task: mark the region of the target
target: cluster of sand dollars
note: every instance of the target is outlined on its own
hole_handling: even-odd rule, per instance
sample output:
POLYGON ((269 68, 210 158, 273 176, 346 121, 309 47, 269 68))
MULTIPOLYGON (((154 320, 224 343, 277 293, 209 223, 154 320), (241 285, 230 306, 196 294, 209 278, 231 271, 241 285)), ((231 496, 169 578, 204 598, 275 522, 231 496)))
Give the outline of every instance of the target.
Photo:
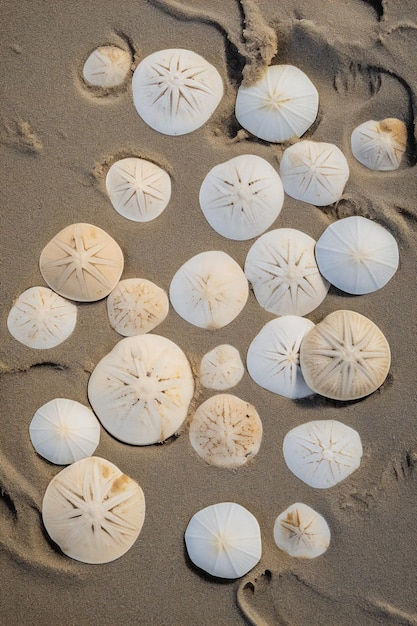
MULTIPOLYGON (((344 401, 368 396, 384 382, 390 366, 390 349, 382 332, 368 319, 354 311, 335 311, 316 325, 305 317, 323 301, 331 284, 348 293, 365 294, 385 286, 398 268, 398 247, 393 237, 380 225, 359 216, 332 223, 316 243, 308 234, 287 227, 266 232, 280 214, 285 194, 320 207, 339 200, 349 176, 348 161, 336 145, 304 140, 285 149, 278 173, 265 159, 247 153, 212 168, 200 186, 200 206, 210 226, 227 239, 246 240, 258 237, 247 254, 244 270, 224 251, 204 251, 185 262, 172 277, 168 296, 161 288, 144 278, 121 279, 124 263, 122 251, 114 239, 95 225, 79 223, 66 227, 47 244, 40 255, 40 270, 48 287, 31 287, 16 300, 9 314, 8 327, 14 337, 31 348, 51 348, 67 338, 76 327, 77 303, 106 299, 110 324, 124 338, 96 365, 88 383, 88 397, 93 410, 106 430, 119 440, 137 446, 163 441, 177 432, 187 415, 194 390, 194 376, 185 353, 169 339, 151 333, 168 314, 169 304, 188 322, 204 329, 222 328, 237 317, 247 302, 250 282, 259 305, 276 316, 254 337, 247 354, 247 370, 255 382, 267 390, 294 399, 314 393, 344 401)), ((122 556, 135 541, 143 525, 146 507, 141 487, 111 463, 93 455, 99 441, 99 423, 90 408, 59 397, 40 408, 31 421, 30 437, 37 452, 55 464, 70 464, 52 480, 45 493, 42 512, 46 530, 67 556, 90 563, 103 563, 122 556)), ((217 70, 200 56, 186 49, 161 50, 143 59, 133 73, 133 102, 141 118, 156 131, 173 136, 192 132, 208 121, 223 96, 223 83, 217 70)), ((291 65, 269 67, 258 84, 238 88, 235 117, 246 130, 267 142, 281 142, 303 135, 316 118, 319 100, 317 90, 305 74, 291 65)), ((262 553, 260 527, 253 515, 236 502, 214 504, 194 514, 184 534, 190 560, 210 574, 228 579, 242 576, 258 562, 262 553)), ((198 407, 189 425, 189 444, 208 464, 236 469, 258 454, 262 438, 262 422, 254 406, 230 393, 218 393, 198 407)), ((314 488, 331 488, 359 467, 363 448, 357 431, 335 420, 316 420, 293 428, 284 438, 283 453, 287 466, 298 478, 314 488)), ((171 178, 160 166, 133 156, 116 162, 107 170, 106 189, 114 209, 128 220, 143 222, 158 218, 170 201, 171 178)), ((275 544, 295 557, 314 558, 329 546, 330 529, 321 515, 303 503, 295 503, 277 517, 274 529, 275 544)), ((398 166, 406 146, 400 121, 360 126, 352 135, 352 153, 369 167, 386 170, 398 166)), ((111 90, 127 80, 131 70, 130 54, 112 45, 95 49, 84 65, 85 84, 111 90)), ((224 392, 238 383, 245 370, 237 349, 223 344, 202 357, 199 379, 207 388, 224 392)))

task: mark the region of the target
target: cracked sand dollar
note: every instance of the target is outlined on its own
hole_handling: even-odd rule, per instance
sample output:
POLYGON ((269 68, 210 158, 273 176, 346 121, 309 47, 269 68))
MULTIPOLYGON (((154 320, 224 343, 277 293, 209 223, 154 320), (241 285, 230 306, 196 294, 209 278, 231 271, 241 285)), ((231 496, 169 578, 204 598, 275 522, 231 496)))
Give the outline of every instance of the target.
POLYGON ((161 214, 168 204, 171 196, 171 180, 169 174, 156 164, 141 158, 131 157, 116 161, 109 169, 106 178, 106 189, 112 204, 117 213, 130 220, 137 222, 147 222, 153 220, 161 214))
POLYGON ((284 438, 283 445, 283 453, 285 461, 288 467, 295 476, 311 487, 323 489, 332 487, 346 478, 360 466, 362 454, 362 444, 358 433, 352 428, 336 420, 316 420, 299 425, 288 432, 284 438))
POLYGON ((145 501, 143 491, 136 481, 124 474, 118 467, 106 460, 99 457, 90 457, 73 463, 64 469, 52 479, 47 488, 42 502, 42 517, 45 528, 51 538, 67 556, 85 563, 98 564, 110 562, 122 556, 132 547, 142 528, 145 516, 145 501))
POLYGON ((315 558, 323 554, 327 549, 330 543, 330 530, 325 518, 305 503, 296 503, 290 506, 277 517, 275 521, 273 534, 276 545, 291 556, 298 558, 304 558, 308 559, 315 558))
POLYGON ((184 353, 176 344, 162 336, 151 334, 143 334, 123 339, 98 363, 90 377, 88 385, 88 396, 93 409, 104 427, 109 433, 121 441, 134 445, 147 445, 163 441, 175 434, 185 420, 194 391, 194 381, 190 365, 184 353))
POLYGON ((239 265, 227 253, 220 251, 208 251, 196 255, 183 264, 175 274, 171 282, 169 293, 171 303, 177 313, 188 322, 198 327, 208 329, 215 329, 224 327, 235 319, 245 306, 249 291, 247 279, 239 265))
POLYGON ((314 251, 316 242, 312 237, 298 230, 290 228, 282 228, 270 231, 258 238, 251 247, 247 255, 244 269, 246 277, 252 285, 255 296, 261 307, 276 315, 295 315, 302 316, 309 313, 319 306, 326 296, 330 285, 321 275, 317 266, 314 251))
POLYGON ((60 231, 44 248, 41 254, 39 263, 42 276, 51 289, 62 296, 79 302, 92 302, 106 297, 119 281, 123 270, 124 262, 122 250, 115 240, 102 229, 93 225, 84 223, 77 223, 69 226, 60 231))
POLYGON ((371 394, 383 384, 389 371, 391 359, 390 347, 382 331, 368 318, 356 312, 348 310, 339 310, 330 314, 308 332, 301 343, 300 354, 300 361, 302 372, 307 384, 317 393, 329 398, 342 401, 355 400, 371 394))
POLYGON ((363 165, 372 170, 383 171, 392 171, 399 168, 404 154, 406 150, 407 140, 407 128, 403 121, 395 118, 387 118, 380 121, 370 120, 363 123, 354 129, 351 136, 351 147, 354 157, 363 165))
POLYGON ((189 433, 190 443, 197 454, 210 465, 227 468, 237 468, 242 466, 255 456, 259 450, 262 438, 262 424, 259 416, 254 406, 231 394, 216 394, 201 404, 196 411, 190 424, 189 433))
POLYGON ((223 344, 216 347, 204 355, 201 361, 199 374, 201 384, 207 388, 218 390, 226 390, 238 384, 242 378, 244 373, 244 367, 239 352, 235 347, 228 344, 223 344))
POLYGON ((167 135, 181 135, 189 133, 197 129, 207 122, 222 99, 223 93, 223 82, 217 69, 202 57, 194 52, 184 49, 168 49, 158 51, 144 58, 137 67, 133 75, 132 86, 134 104, 139 115, 154 130, 167 135))
POLYGON ((140 278, 122 279, 111 292, 107 299, 107 311, 111 326, 120 334, 124 336, 132 336, 149 332, 161 323, 167 315, 169 310, 169 300, 165 291, 149 280, 140 278))
POLYGON ((83 77, 87 84, 97 87, 108 88, 114 88, 119 86, 124 83, 127 78, 130 71, 132 62, 131 55, 126 51, 114 45, 99 46, 91 52, 83 67, 83 77))

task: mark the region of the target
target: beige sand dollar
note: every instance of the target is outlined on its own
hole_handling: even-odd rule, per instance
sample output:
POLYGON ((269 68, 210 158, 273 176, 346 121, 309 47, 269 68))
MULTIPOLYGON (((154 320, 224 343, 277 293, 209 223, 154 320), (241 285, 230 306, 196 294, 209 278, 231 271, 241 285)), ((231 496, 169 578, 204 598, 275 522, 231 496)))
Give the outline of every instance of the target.
POLYGON ((122 279, 111 292, 107 299, 107 311, 111 326, 120 334, 124 336, 131 336, 146 333, 152 330, 164 320, 169 310, 169 300, 165 291, 154 283, 146 279, 140 278, 122 279))
POLYGON ((84 65, 83 70, 83 77, 88 85, 105 88, 114 88, 124 83, 127 78, 131 68, 132 60, 130 53, 114 45, 99 46, 91 52, 84 65))
POLYGON ((361 124, 353 130, 351 137, 351 147, 354 157, 362 164, 372 170, 385 171, 393 171, 400 167, 407 143, 407 128, 403 121, 395 118, 388 118, 380 121, 370 120, 361 124))
POLYGON ((288 553, 290 556, 309 559, 318 557, 326 551, 330 543, 330 529, 324 517, 306 504, 298 502, 290 506, 277 517, 274 526, 274 539, 277 546, 282 550, 288 553))
POLYGON ((244 373, 244 366, 241 359, 239 351, 233 346, 229 344, 222 344, 217 346, 205 354, 201 360, 199 373, 200 377, 200 382, 207 388, 218 390, 226 390, 238 384, 242 378, 244 373))

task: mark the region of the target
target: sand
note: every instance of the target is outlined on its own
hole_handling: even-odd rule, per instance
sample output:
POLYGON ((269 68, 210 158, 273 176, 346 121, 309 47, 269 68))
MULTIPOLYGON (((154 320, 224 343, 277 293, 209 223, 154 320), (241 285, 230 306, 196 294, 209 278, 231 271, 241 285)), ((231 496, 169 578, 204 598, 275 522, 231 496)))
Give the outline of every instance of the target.
MULTIPOLYGON (((0 588, 0 624, 80 625, 85 624, 228 625, 254 624, 335 625, 417 624, 417 523, 417 434, 415 382, 417 177, 415 148, 417 11, 416 1, 306 0, 226 0, 144 0, 51 2, 2 0, 1 43, 1 271, 0 588), (232 111, 240 81, 253 81, 268 63, 292 63, 307 73, 321 94, 318 120, 305 136, 337 144, 348 158, 351 174, 340 202, 320 209, 286 197, 282 211, 273 227, 296 227, 317 239, 329 223, 347 215, 364 215, 387 227, 399 242, 400 268, 383 290, 355 298, 333 289, 309 318, 316 323, 332 311, 346 307, 370 317, 385 334, 393 350, 390 374, 379 391, 360 401, 343 404, 315 396, 295 402, 260 389, 246 373, 232 393, 254 404, 263 422, 264 435, 260 451, 251 462, 235 471, 208 466, 191 450, 186 423, 177 437, 163 444, 139 448, 118 442, 103 429, 96 454, 109 460, 142 485, 148 507, 144 527, 132 549, 120 559, 106 565, 86 565, 62 555, 50 541, 40 519, 43 491, 60 469, 37 456, 29 439, 28 425, 38 406, 61 395, 87 404, 87 383, 94 366, 121 338, 109 325, 105 301, 79 305, 77 327, 69 339, 56 348, 37 352, 18 343, 7 332, 6 319, 15 298, 28 287, 44 284, 37 264, 42 248, 61 229, 74 222, 90 222, 112 234, 125 254, 124 278, 145 277, 167 290, 174 272, 191 256, 205 250, 224 250, 242 266, 252 241, 231 242, 211 230, 198 205, 198 190, 207 171, 216 164, 249 151, 278 167, 284 146, 269 144, 242 133, 232 111), (82 64, 95 46, 114 43, 133 53, 135 66, 145 55, 167 47, 186 47, 202 55, 219 70, 225 85, 225 97, 207 125, 183 137, 166 137, 147 127, 134 110, 130 84, 110 95, 87 89, 81 79, 82 64), (219 582, 197 571, 187 558, 182 535, 191 516, 202 507, 230 499, 248 508, 260 522, 264 550, 258 566, 240 581, 219 582), (343 482, 328 490, 312 489, 293 476, 284 464, 281 448, 285 432, 300 423, 319 418, 340 420, 359 431, 365 451, 360 468, 343 482), (114 211, 105 193, 104 178, 110 164, 122 156, 140 156, 154 161, 171 173, 173 185, 172 201, 160 217, 144 225, 128 221, 114 211), (353 159, 349 146, 350 131, 362 121, 397 116, 407 124, 409 135, 407 157, 398 172, 370 172, 353 159), (332 533, 328 552, 313 561, 299 561, 281 552, 273 542, 273 523, 278 514, 297 500, 310 505, 326 518, 332 533)), ((227 327, 211 332, 189 325, 172 310, 156 332, 179 344, 193 364, 218 343, 235 344, 244 359, 252 338, 272 316, 259 307, 252 292, 242 313, 227 327)), ((199 387, 191 409, 213 394, 199 387)))

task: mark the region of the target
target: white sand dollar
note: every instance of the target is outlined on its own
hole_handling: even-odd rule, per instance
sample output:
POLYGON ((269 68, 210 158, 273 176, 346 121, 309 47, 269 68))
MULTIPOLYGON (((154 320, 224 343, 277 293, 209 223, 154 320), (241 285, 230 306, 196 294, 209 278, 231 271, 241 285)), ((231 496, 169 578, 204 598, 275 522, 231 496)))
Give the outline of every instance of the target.
POLYGON ((132 83, 134 104, 139 115, 150 127, 159 132, 168 135, 182 135, 192 132, 206 123, 222 99, 223 93, 223 85, 221 77, 216 68, 199 55, 189 50, 183 49, 167 49, 158 51, 144 58, 139 64, 134 73, 132 83))
POLYGON ((37 286, 25 290, 15 301, 8 315, 7 326, 10 333, 16 340, 28 347, 38 349, 46 349, 55 347, 67 339, 73 333, 77 319, 77 306, 63 298, 47 287, 37 286))
POLYGON ((344 401, 359 399, 370 394, 380 387, 385 380, 389 370, 391 359, 390 347, 382 331, 368 318, 356 312, 348 310, 339 310, 330 314, 304 336, 300 349, 300 361, 302 372, 307 384, 317 393, 329 398, 344 401))
POLYGON ((171 303, 175 310, 183 319, 196 326, 207 329, 217 329, 225 326, 234 320, 245 306, 249 291, 247 279, 239 265, 227 253, 220 251, 208 251, 196 255, 183 264, 175 274, 171 282, 169 293, 171 303))
POLYGON ((131 55, 126 51, 114 45, 99 46, 89 55, 83 67, 83 77, 87 84, 99 87, 108 88, 112 88, 117 87, 125 82, 130 71, 132 62, 131 55))
POLYGON ((262 437, 262 424, 259 416, 254 406, 231 394, 216 394, 201 404, 196 411, 190 424, 189 433, 190 442, 193 448, 202 459, 211 465, 228 468, 237 468, 243 465, 256 455, 260 448, 262 437))
POLYGON ((354 129, 351 136, 351 147, 354 157, 362 164, 371 170, 384 171, 392 171, 399 168, 406 149, 407 141, 407 128, 403 121, 395 118, 388 118, 380 121, 370 120, 363 123, 354 129))
POLYGON ((318 206, 325 206, 333 203, 340 199, 349 176, 349 167, 346 158, 338 147, 329 143, 304 140, 293 145, 285 150, 280 165, 280 173, 285 192, 291 197, 318 206))
POLYGON ((355 295, 371 293, 385 286, 396 272, 399 262, 399 254, 397 242, 388 230, 369 219, 359 216, 351 216, 337 221, 328 226, 317 242, 315 250, 317 264, 322 275, 332 284, 343 291, 355 295))
POLYGON ((99 300, 107 296, 118 282, 123 271, 124 261, 122 250, 115 240, 102 229, 93 225, 84 223, 77 223, 69 226, 60 231, 44 248, 41 254, 39 264, 42 275, 47 284, 57 293, 72 300, 87 302, 99 300))
POLYGON ((228 344, 221 344, 205 354, 202 359, 200 365, 200 382, 207 388, 218 390, 226 390, 238 384, 242 378, 244 373, 244 366, 241 359, 239 351, 233 346, 228 344))
POLYGON ((190 365, 183 351, 173 342, 161 336, 152 334, 144 334, 123 339, 97 364, 89 380, 88 395, 91 404, 99 419, 108 432, 121 441, 135 445, 146 445, 164 441, 178 430, 187 415, 189 405, 194 393, 194 381, 190 365))
POLYGON ((362 454, 362 444, 358 433, 350 427, 336 420, 315 420, 300 425, 287 432, 283 442, 283 455, 288 468, 301 480, 308 485, 315 488, 330 488, 346 478, 360 466, 362 454))
POLYGON ((100 434, 100 424, 91 409, 76 401, 65 398, 55 398, 39 408, 34 415, 29 426, 29 432, 32 443, 38 454, 53 463, 60 465, 67 465, 93 454, 99 444, 100 434))
POLYGON ((330 543, 330 530, 325 518, 305 503, 297 503, 290 506, 277 517, 274 526, 274 539, 277 546, 291 556, 299 558, 304 558, 309 559, 318 557, 326 551, 330 543))
POLYGON ((305 397, 314 393, 305 382, 300 366, 299 356, 300 344, 306 333, 314 327, 314 323, 304 317, 296 316, 283 316, 266 323, 250 344, 247 355, 247 368, 252 379, 260 386, 270 391, 292 399, 297 399, 305 397))
POLYGON ((42 507, 42 516, 44 525, 51 538, 67 556, 85 563, 98 564, 112 561, 120 557, 130 549, 136 540, 142 528, 145 516, 145 501, 143 492, 139 484, 126 475, 117 467, 108 461, 99 457, 90 457, 76 462, 65 468, 51 480, 44 495, 42 507))
POLYGON ((200 206, 210 226, 217 232, 223 236, 235 240, 246 240, 258 236, 271 226, 280 213, 284 199, 284 192, 281 180, 277 172, 267 161, 256 155, 244 154, 233 158, 212 168, 206 176, 201 186, 199 196, 200 206))
POLYGON ((195 514, 191 519, 185 531, 185 541, 188 554, 192 562, 198 567, 213 576, 230 579, 238 578, 246 574, 259 562, 262 552, 261 538, 259 525, 254 515, 241 505, 233 502, 223 502, 206 507, 195 514))
POLYGON ((253 288, 255 296, 260 305, 268 311, 277 315, 306 315, 319 306, 327 294, 330 285, 321 275, 318 269, 314 254, 315 240, 307 234, 293 228, 283 228, 267 232, 254 242, 247 255, 244 271, 253 288))
POLYGON ((306 74, 298 68, 291 65, 275 65, 267 68, 261 79, 256 84, 246 87, 240 86, 237 94, 235 112, 238 122, 247 130, 257 137, 264 140, 277 143, 286 141, 293 137, 301 137, 315 121, 317 115, 319 98, 317 90, 306 74))
POLYGON ((107 299, 107 311, 111 326, 120 334, 124 336, 130 336, 150 332, 163 321, 169 312, 169 300, 165 291, 154 283, 146 279, 140 278, 122 279, 111 292, 107 299))
POLYGON ((160 167, 145 159, 130 157, 115 162, 110 168, 106 177, 106 189, 114 209, 125 218, 137 222, 147 222, 153 220, 161 214, 168 204, 171 196, 171 180, 169 174, 160 167))

